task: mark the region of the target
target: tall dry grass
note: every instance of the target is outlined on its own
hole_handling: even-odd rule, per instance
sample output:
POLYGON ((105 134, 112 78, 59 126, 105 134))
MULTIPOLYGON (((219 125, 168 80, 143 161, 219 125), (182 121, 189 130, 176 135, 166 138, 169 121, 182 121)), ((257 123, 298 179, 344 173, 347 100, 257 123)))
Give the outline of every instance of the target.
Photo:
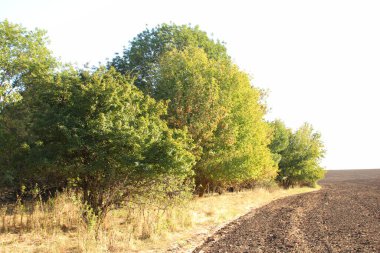
POLYGON ((286 190, 277 188, 275 189, 259 189, 237 193, 229 193, 222 195, 210 195, 203 198, 195 198, 181 205, 171 206, 164 209, 160 206, 153 203, 130 203, 125 207, 113 210, 108 215, 99 232, 98 240, 95 240, 95 234, 94 229, 85 225, 82 220, 82 211, 83 207, 78 198, 73 192, 67 192, 61 193, 45 202, 39 200, 27 203, 21 203, 21 201, 13 205, 4 206, 0 208, 0 252, 116 252, 163 252, 170 248, 174 251, 183 252, 189 251, 198 244, 210 233, 214 231, 223 224, 247 213, 250 209, 261 206, 275 199, 312 190, 308 188, 298 188, 286 190))

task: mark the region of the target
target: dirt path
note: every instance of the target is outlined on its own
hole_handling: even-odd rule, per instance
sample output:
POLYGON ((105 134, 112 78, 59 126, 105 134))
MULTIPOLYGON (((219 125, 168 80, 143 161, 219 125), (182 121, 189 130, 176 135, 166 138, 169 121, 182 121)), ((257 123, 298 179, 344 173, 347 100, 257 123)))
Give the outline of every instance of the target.
POLYGON ((380 170, 365 170, 361 171, 334 171, 328 173, 326 179, 321 182, 322 190, 291 197, 275 201, 264 207, 253 211, 223 228, 206 240, 204 244, 197 248, 194 252, 312 252, 380 252, 380 170))

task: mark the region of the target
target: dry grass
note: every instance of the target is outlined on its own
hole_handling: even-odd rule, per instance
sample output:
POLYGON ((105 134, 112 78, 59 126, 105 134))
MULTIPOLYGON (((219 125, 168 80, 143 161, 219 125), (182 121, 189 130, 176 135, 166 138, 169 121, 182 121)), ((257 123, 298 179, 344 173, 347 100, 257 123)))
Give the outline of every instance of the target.
POLYGON ((81 218, 81 206, 73 194, 69 193, 62 194, 46 203, 38 202, 28 205, 16 205, 12 210, 0 209, 0 252, 109 252, 164 252, 170 249, 176 252, 184 252, 189 251, 196 246, 208 235, 224 224, 246 213, 251 209, 262 206, 273 200, 287 196, 314 190, 310 188, 297 188, 286 190, 276 188, 271 190, 259 189, 237 193, 227 193, 223 195, 209 196, 202 198, 195 198, 187 203, 184 207, 173 207, 165 210, 141 205, 132 205, 127 208, 118 209, 110 212, 100 232, 99 241, 94 240, 94 232, 83 224, 81 218))

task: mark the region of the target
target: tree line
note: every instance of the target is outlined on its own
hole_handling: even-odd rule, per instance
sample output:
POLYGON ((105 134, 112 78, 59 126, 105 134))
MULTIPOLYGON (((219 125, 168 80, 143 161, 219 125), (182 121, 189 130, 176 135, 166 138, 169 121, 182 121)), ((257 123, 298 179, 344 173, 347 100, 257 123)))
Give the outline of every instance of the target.
POLYGON ((315 132, 310 124, 305 124, 295 131, 288 128, 279 120, 269 122, 264 119, 267 112, 264 91, 251 85, 249 75, 240 69, 231 59, 224 44, 211 38, 197 26, 163 24, 151 29, 146 29, 135 37, 121 54, 117 54, 103 66, 79 69, 59 62, 48 48, 48 38, 43 30, 29 30, 6 20, 0 23, 0 189, 32 189, 37 186, 47 192, 72 187, 80 192, 82 200, 97 217, 103 218, 114 205, 148 192, 167 199, 180 198, 185 194, 194 193, 203 196, 204 192, 251 186, 263 182, 276 181, 285 187, 300 185, 313 185, 323 177, 324 171, 319 163, 324 154, 324 147, 319 133, 315 132))

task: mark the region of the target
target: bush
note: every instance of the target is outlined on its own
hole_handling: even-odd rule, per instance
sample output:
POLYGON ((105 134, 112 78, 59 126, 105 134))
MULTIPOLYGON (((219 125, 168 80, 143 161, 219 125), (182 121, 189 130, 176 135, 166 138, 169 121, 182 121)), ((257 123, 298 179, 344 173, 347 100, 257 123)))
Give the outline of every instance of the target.
POLYGON ((101 222, 110 207, 149 189, 153 186, 161 186, 159 191, 171 194, 184 190, 186 180, 192 173, 191 168, 194 163, 194 158, 190 151, 192 147, 191 141, 183 130, 171 130, 161 118, 165 112, 166 106, 143 94, 131 84, 131 80, 112 69, 107 71, 101 68, 93 73, 84 71, 65 71, 57 75, 51 83, 44 83, 29 92, 35 100, 27 100, 32 111, 29 133, 30 137, 24 144, 23 163, 17 174, 22 184, 54 185, 62 188, 68 184, 81 190, 83 197, 82 202, 88 207, 84 213, 85 219, 93 214, 101 222))
POLYGON ((324 169, 319 164, 321 159, 325 153, 323 144, 320 138, 320 134, 314 132, 312 126, 309 124, 305 124, 295 132, 290 134, 288 146, 280 152, 281 158, 279 165, 280 172, 276 179, 286 188, 296 185, 300 185, 315 186, 317 181, 324 177, 324 169))

